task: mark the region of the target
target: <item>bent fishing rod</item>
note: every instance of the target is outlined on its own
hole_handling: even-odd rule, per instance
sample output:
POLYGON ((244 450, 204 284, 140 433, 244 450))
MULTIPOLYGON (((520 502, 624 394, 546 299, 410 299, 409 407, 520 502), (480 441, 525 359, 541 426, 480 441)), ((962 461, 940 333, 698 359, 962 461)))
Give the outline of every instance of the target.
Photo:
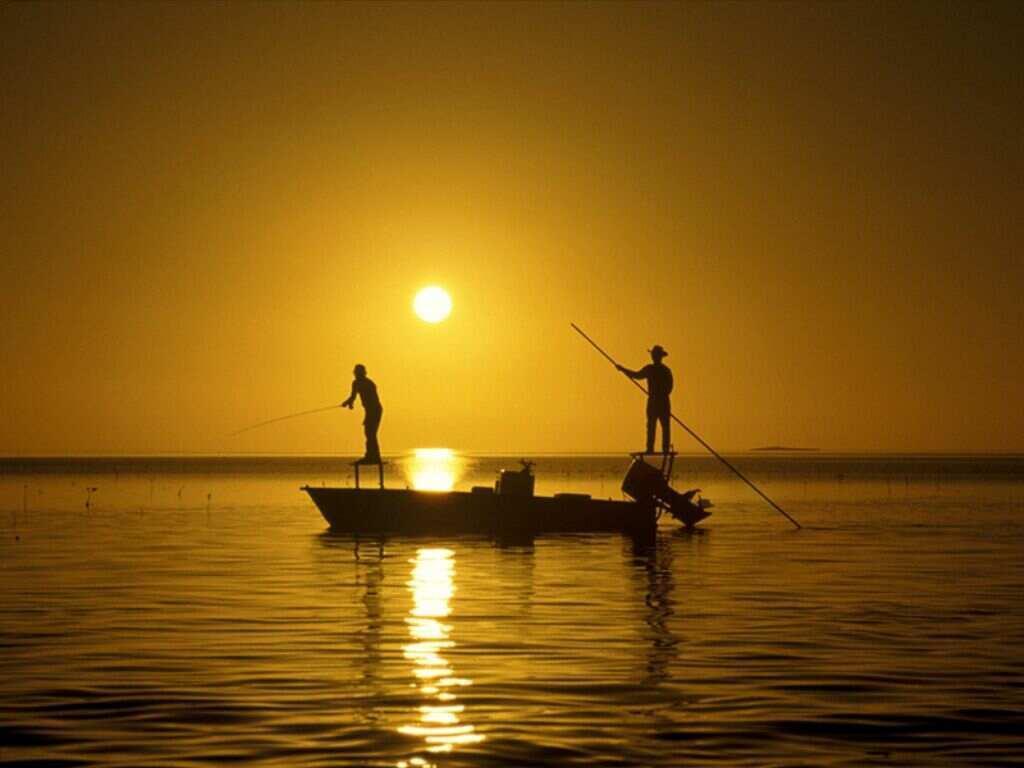
POLYGON ((264 421, 248 426, 227 435, 232 437, 257 428, 278 422, 295 418, 302 416, 309 415, 335 409, 339 407, 338 405, 333 405, 325 407, 314 409, 275 418, 264 421))
MULTIPOLYGON (((803 528, 798 522, 762 491, 730 462, 719 453, 673 413, 670 417, 691 436, 760 496, 764 500, 785 517, 798 529, 803 528)), ((618 368, 619 364, 579 327, 574 323, 570 323, 571 327, 577 332, 611 363, 618 368)), ((626 378, 647 395, 647 389, 637 381, 628 376, 626 378)))

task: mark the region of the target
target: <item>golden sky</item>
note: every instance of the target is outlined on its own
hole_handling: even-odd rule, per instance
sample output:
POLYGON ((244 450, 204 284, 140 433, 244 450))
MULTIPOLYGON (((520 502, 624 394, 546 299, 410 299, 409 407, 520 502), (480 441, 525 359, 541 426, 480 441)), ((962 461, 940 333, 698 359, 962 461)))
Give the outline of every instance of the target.
MULTIPOLYGON (((1024 26, 1018 5, 922 4, 102 4, 0 4, 0 300, 0 454, 242 451, 358 453, 361 411, 329 412, 226 438, 249 423, 344 400, 355 362, 365 363, 385 406, 380 438, 385 454, 431 445, 470 451, 616 451, 641 447, 643 398, 568 327, 575 321, 630 367, 641 366, 652 343, 664 345, 676 379, 673 410, 717 448, 738 449, 776 443, 844 450, 1024 450, 1024 341, 1022 215, 1024 77, 1018 49, 1024 26), (411 312, 413 294, 431 282, 449 290, 455 307, 448 321, 428 326, 411 312)), ((699 449, 678 434, 679 450, 699 449)))

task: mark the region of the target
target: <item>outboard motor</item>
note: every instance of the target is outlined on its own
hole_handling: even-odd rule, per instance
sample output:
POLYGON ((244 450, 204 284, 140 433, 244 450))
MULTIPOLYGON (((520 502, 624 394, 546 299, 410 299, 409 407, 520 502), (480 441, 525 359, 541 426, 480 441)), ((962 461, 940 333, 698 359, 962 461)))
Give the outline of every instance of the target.
POLYGON ((631 498, 640 503, 654 504, 658 508, 666 510, 687 527, 691 528, 711 514, 705 510, 712 506, 711 502, 697 497, 701 489, 695 489, 682 493, 675 491, 670 485, 663 471, 649 464, 639 456, 635 456, 623 480, 622 491, 631 498))
POLYGON ((532 497, 534 493, 534 476, 532 472, 533 463, 524 459, 520 461, 523 468, 517 471, 504 469, 500 471, 495 487, 495 494, 500 495, 522 497, 532 497))

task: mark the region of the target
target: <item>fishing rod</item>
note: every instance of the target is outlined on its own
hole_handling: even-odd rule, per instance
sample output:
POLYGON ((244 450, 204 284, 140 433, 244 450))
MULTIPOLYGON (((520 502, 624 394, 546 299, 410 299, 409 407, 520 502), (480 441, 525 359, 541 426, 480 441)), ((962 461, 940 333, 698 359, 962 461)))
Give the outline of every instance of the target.
MULTIPOLYGON (((735 466, 722 456, 695 432, 674 414, 670 414, 672 419, 692 437, 728 468, 768 503, 785 517, 798 529, 803 528, 800 524, 744 475, 735 466)), ((581 329, 574 323, 570 323, 573 329, 577 332, 611 363, 618 368, 619 364, 609 355, 581 329)), ((647 395, 647 389, 637 381, 627 376, 630 381, 647 395)))
POLYGON ((251 425, 232 433, 227 436, 232 437, 251 430, 274 423, 295 418, 302 416, 318 413, 334 409, 340 407, 337 405, 333 405, 325 407, 314 409, 292 414, 271 419, 251 425))

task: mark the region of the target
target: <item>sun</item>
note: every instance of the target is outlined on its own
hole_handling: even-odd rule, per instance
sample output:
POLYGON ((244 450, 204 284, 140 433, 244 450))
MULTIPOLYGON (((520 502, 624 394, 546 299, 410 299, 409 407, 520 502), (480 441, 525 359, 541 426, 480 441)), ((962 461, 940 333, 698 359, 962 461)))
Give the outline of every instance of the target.
POLYGON ((448 293, 443 289, 437 286, 428 286, 420 290, 416 295, 413 302, 414 311, 423 320, 430 323, 439 323, 448 317, 452 308, 452 302, 448 293))

